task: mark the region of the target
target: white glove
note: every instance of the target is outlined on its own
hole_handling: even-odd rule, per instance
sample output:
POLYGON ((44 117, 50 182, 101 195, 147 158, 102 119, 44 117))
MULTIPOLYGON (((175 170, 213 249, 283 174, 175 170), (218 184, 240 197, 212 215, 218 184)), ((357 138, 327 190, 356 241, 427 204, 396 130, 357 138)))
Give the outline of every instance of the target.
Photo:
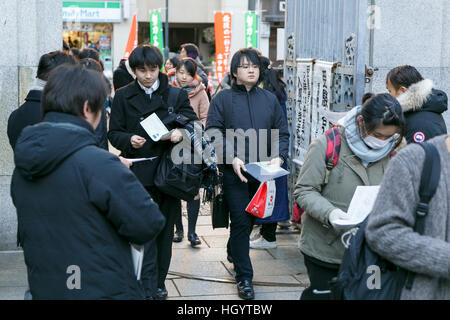
POLYGON ((331 225, 336 229, 340 229, 340 226, 339 226, 334 223, 338 220, 346 220, 350 218, 349 214, 345 212, 340 209, 334 209, 334 210, 330 212, 329 217, 328 219, 331 225))

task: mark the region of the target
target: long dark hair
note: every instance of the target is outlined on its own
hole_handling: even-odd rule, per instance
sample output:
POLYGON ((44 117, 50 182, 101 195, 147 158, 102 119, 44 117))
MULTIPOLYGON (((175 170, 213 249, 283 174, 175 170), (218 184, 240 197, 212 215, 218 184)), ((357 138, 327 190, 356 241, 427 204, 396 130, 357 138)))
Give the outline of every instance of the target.
POLYGON ((279 101, 281 102, 283 98, 283 95, 285 95, 285 89, 286 85, 281 78, 280 74, 275 70, 271 68, 269 68, 264 71, 263 80, 263 88, 270 91, 275 93, 279 101))
POLYGON ((362 107, 360 112, 356 118, 357 120, 360 114, 363 118, 366 130, 369 134, 374 131, 377 127, 381 125, 398 127, 400 136, 395 147, 395 148, 399 146, 405 134, 406 127, 405 125, 405 121, 401 106, 397 99, 387 93, 376 95, 365 102, 362 107))

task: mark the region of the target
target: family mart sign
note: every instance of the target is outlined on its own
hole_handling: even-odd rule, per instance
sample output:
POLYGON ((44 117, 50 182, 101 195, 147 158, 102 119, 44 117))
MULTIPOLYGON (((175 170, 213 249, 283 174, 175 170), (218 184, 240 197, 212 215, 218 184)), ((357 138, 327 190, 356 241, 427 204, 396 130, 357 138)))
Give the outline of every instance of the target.
POLYGON ((74 21, 81 22, 121 22, 121 3, 116 1, 92 2, 70 1, 63 1, 63 21, 70 22, 74 21))

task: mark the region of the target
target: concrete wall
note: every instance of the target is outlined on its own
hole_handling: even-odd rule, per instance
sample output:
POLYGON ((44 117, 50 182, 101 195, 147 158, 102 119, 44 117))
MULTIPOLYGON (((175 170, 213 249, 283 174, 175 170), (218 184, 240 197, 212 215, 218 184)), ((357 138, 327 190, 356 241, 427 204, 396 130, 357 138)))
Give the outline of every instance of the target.
MULTIPOLYGON (((385 79, 389 70, 397 66, 408 64, 417 67, 424 77, 431 79, 435 82, 436 87, 443 90, 450 96, 450 0, 398 0, 394 1, 388 0, 376 0, 375 4, 379 6, 381 17, 380 28, 374 30, 374 51, 373 56, 374 66, 379 68, 373 79, 372 91, 376 93, 385 92, 385 79)), ((446 112, 444 116, 450 133, 450 112, 446 112)))
POLYGON ((7 122, 10 113, 22 103, 29 89, 33 85, 39 59, 42 54, 62 48, 62 0, 1 0, 0 5, 0 38, 4 44, 0 53, 0 250, 15 248, 17 222, 15 210, 10 197, 10 184, 12 172, 14 168, 12 151, 6 134, 7 122))

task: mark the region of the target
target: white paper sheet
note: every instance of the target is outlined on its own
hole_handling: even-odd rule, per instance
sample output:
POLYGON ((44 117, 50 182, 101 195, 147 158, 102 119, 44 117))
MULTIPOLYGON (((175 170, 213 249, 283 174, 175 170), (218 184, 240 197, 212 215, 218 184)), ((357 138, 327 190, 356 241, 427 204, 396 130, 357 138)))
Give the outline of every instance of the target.
POLYGON ((160 119, 156 114, 157 113, 154 113, 148 117, 144 120, 140 122, 141 125, 153 141, 157 142, 158 141, 162 138, 167 137, 165 136, 171 135, 169 131, 160 119))
POLYGON ((133 263, 135 276, 136 276, 137 280, 140 280, 144 253, 144 246, 139 246, 134 244, 130 244, 133 263))
POLYGON ((351 227, 357 225, 361 223, 367 218, 371 211, 375 203, 379 190, 380 186, 358 186, 351 201, 347 214, 349 215, 349 219, 340 219, 335 221, 334 224, 341 226, 351 227))
POLYGON ((123 158, 126 160, 132 163, 135 163, 145 161, 150 161, 155 159, 158 157, 153 157, 151 158, 139 158, 135 159, 123 158))
POLYGON ((269 165, 269 162, 259 162, 257 163, 250 163, 246 165, 247 172, 251 175, 256 179, 261 182, 273 180, 278 178, 289 174, 290 172, 278 166, 274 165, 269 165))

